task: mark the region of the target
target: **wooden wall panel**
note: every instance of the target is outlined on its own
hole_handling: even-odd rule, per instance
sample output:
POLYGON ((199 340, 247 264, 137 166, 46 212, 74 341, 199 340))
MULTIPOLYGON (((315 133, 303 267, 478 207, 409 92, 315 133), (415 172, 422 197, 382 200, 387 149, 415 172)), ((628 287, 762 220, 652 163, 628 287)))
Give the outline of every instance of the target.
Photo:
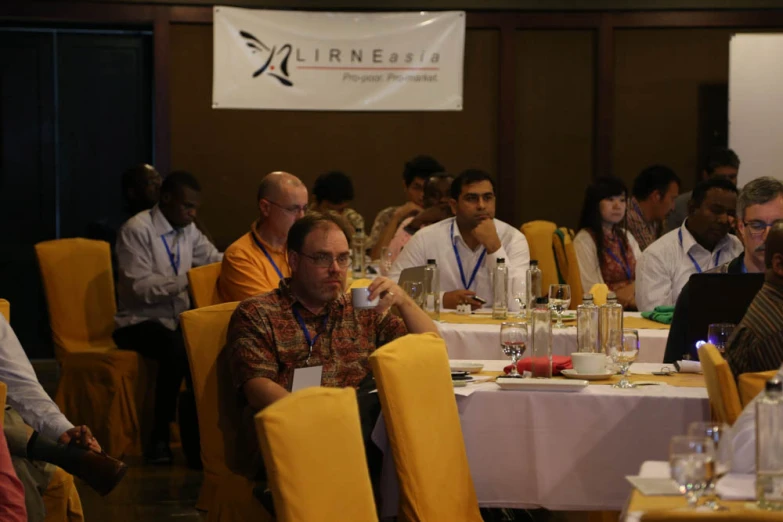
POLYGON ((636 30, 617 30, 616 35, 615 117, 614 148, 614 173, 630 185, 637 174, 646 166, 655 163, 663 163, 674 169, 683 181, 683 188, 688 191, 693 187, 701 161, 698 152, 699 85, 728 82, 728 66, 729 38, 733 31, 726 29, 640 29, 636 30))
POLYGON ((364 216, 368 227, 379 210, 402 200, 402 170, 404 161, 420 153, 434 154, 452 173, 471 167, 479 167, 494 173, 497 165, 497 142, 499 32, 492 30, 467 30, 465 61, 464 110, 460 112, 320 112, 217 110, 211 109, 212 55, 212 26, 173 24, 171 34, 171 97, 172 169, 188 169, 198 176, 204 188, 201 216, 220 247, 224 247, 244 232, 256 216, 255 194, 259 179, 271 170, 287 170, 297 175, 310 187, 317 174, 332 169, 341 169, 353 177, 357 197, 353 206, 364 216))
POLYGON ((592 176, 594 88, 595 35, 594 31, 580 30, 566 31, 549 30, 545 31, 518 31, 516 37, 517 74, 516 129, 517 169, 517 192, 515 201, 516 225, 535 219, 551 220, 565 226, 576 227, 584 190, 592 176))

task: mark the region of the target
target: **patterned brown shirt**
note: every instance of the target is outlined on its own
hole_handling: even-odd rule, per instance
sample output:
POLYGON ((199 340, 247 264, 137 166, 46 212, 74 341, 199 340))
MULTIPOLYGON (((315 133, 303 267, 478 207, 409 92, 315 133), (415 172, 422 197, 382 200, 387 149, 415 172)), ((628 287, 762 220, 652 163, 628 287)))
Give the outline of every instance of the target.
POLYGON ((407 333, 407 329, 400 318, 390 313, 380 315, 373 309, 354 309, 349 294, 343 294, 327 306, 323 314, 317 316, 300 305, 289 289, 290 279, 284 279, 275 291, 247 299, 240 304, 234 313, 229 326, 227 344, 233 382, 239 390, 250 379, 261 377, 269 378, 290 391, 295 368, 323 365, 322 385, 328 387, 357 387, 369 371, 369 357, 375 349, 407 333), (314 342, 311 355, 305 334, 297 320, 294 309, 300 314, 314 342))
POLYGON ((637 199, 633 197, 628 200, 627 221, 627 229, 634 237, 639 245, 641 251, 643 251, 651 244, 660 237, 662 229, 662 223, 657 221, 649 222, 645 220, 637 199))
POLYGON ((726 358, 736 379, 741 373, 775 370, 779 368, 783 362, 783 284, 778 280, 767 275, 766 282, 754 299, 742 320, 736 328, 728 342, 726 349, 726 358))

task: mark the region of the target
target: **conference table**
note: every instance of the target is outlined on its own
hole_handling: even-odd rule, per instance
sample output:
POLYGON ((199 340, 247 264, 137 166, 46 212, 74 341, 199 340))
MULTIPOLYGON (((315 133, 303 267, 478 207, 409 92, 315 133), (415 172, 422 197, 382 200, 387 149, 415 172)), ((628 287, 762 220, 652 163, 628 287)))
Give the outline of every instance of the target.
MULTIPOLYGON (((464 388, 454 388, 468 460, 479 503, 483 507, 530 508, 542 507, 550 510, 601 511, 606 510, 621 511, 631 492, 631 486, 623 477, 635 474, 644 461, 657 460, 668 453, 668 445, 672 436, 684 433, 690 422, 708 420, 710 414, 707 395, 702 374, 676 374, 663 377, 648 375, 659 368, 659 364, 634 363, 631 368, 632 380, 657 381, 660 385, 646 385, 631 389, 616 389, 608 385, 620 378, 591 383, 577 392, 549 391, 502 391, 495 382, 471 384, 464 388)), ((381 491, 383 516, 395 516, 398 502, 396 476, 386 437, 385 425, 381 417, 373 433, 373 440, 385 452, 381 491)), ((504 360, 486 360, 483 373, 495 377, 508 362, 504 360)))
MULTIPOLYGON (((494 320, 486 313, 466 315, 459 315, 450 311, 441 312, 441 320, 436 322, 439 332, 446 342, 450 359, 463 360, 488 360, 502 357, 499 341, 500 320, 494 320)), ((637 362, 659 363, 663 360, 670 326, 643 319, 639 312, 625 312, 624 317, 624 327, 637 329, 640 337, 640 347, 637 362)), ((576 321, 565 322, 568 327, 561 329, 553 329, 553 355, 570 355, 577 350, 576 321)), ((509 321, 520 320, 510 317, 509 321)))

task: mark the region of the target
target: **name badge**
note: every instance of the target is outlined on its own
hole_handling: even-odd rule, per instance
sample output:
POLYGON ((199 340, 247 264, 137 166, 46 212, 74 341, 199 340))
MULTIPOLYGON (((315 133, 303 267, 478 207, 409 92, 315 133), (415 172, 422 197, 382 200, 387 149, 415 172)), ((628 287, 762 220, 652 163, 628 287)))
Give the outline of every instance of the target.
POLYGON ((322 386, 321 385, 323 365, 295 369, 294 372, 292 387, 291 391, 294 392, 305 388, 322 386))

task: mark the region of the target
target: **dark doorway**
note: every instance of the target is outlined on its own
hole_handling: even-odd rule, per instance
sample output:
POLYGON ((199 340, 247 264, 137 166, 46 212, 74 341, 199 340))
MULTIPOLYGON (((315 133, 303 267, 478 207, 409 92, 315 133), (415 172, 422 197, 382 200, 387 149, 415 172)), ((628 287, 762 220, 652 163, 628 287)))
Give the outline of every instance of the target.
POLYGON ((134 163, 152 162, 152 38, 150 32, 23 28, 0 28, 0 239, 0 297, 10 300, 14 330, 31 358, 51 357, 53 352, 40 276, 33 248, 35 243, 50 239, 84 236, 90 223, 101 221, 115 223, 122 214, 120 177, 123 170, 134 163))

